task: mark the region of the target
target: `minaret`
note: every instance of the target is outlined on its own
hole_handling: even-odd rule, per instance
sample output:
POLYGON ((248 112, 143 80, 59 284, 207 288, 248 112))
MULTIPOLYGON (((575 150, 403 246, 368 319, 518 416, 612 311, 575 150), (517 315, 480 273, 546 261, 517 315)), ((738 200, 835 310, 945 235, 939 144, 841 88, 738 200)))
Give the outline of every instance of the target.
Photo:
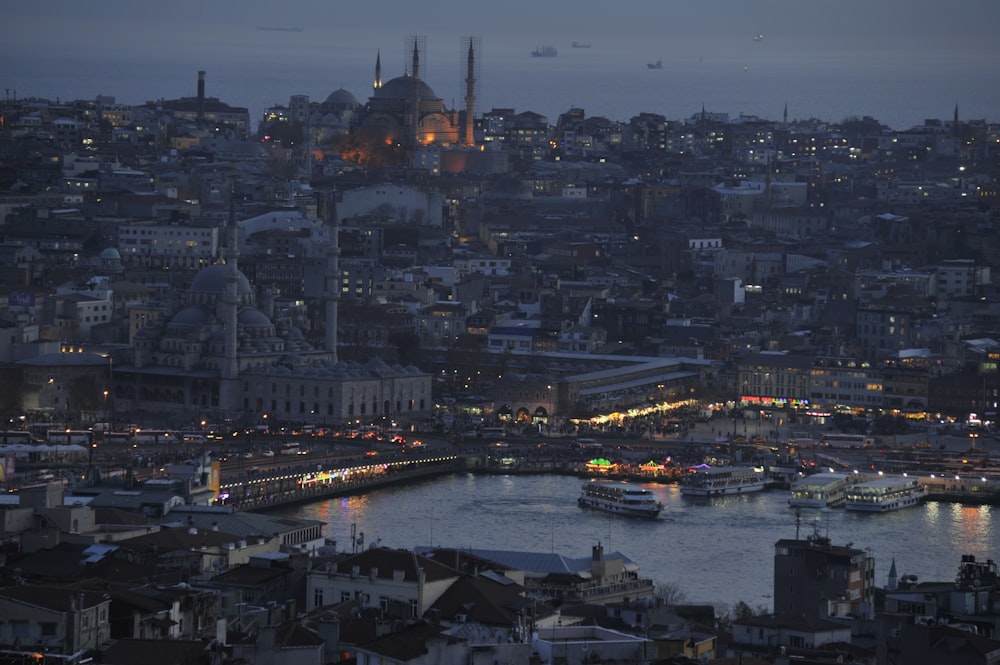
POLYGON ((898 588, 898 584, 897 571, 895 561, 893 557, 887 580, 886 590, 890 591, 894 591, 898 588))
POLYGON ((375 91, 379 90, 382 86, 381 68, 380 55, 380 49, 377 53, 377 57, 375 67, 375 76, 373 84, 373 90, 375 91))
POLYGON ((410 120, 411 126, 411 146, 418 146, 420 143, 420 109, 421 105, 420 92, 419 45, 419 37, 414 37, 413 41, 412 56, 413 97, 412 102, 412 116, 410 120))
POLYGON ((475 63, 474 40, 470 36, 467 54, 467 64, 465 106, 465 120, 464 145, 470 147, 474 145, 474 114, 475 92, 475 82, 474 71, 475 63))
POLYGON ((784 107, 783 120, 783 124, 786 125, 788 124, 788 106, 786 101, 784 107))
POLYGON ((205 78, 206 72, 203 70, 198 71, 197 92, 197 113, 199 119, 203 118, 204 113, 205 91, 205 78))
POLYGON ((337 339, 338 307, 340 295, 341 281, 339 266, 339 225, 337 217, 336 191, 330 193, 328 215, 328 224, 330 235, 327 257, 325 280, 326 299, 325 324, 325 349, 329 353, 331 362, 337 362, 337 339))
POLYGON ((957 102, 954 108, 953 119, 953 129, 952 127, 953 136, 960 137, 959 124, 959 110, 957 102))
POLYGON ((223 413, 228 415, 237 409, 238 405, 237 391, 239 370, 237 352, 238 290, 239 277, 238 266, 238 234, 235 216, 235 194, 231 192, 230 212, 227 227, 227 240, 223 253, 226 269, 222 317, 224 328, 224 358, 221 369, 220 384, 219 406, 223 413))

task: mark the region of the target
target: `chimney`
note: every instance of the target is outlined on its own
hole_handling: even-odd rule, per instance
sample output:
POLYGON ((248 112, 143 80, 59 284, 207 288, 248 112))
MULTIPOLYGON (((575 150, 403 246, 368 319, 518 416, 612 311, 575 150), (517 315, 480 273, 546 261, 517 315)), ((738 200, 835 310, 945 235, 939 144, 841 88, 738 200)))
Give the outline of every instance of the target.
POLYGON ((205 97, 205 76, 206 72, 202 70, 198 72, 197 97, 199 101, 203 101, 205 97))

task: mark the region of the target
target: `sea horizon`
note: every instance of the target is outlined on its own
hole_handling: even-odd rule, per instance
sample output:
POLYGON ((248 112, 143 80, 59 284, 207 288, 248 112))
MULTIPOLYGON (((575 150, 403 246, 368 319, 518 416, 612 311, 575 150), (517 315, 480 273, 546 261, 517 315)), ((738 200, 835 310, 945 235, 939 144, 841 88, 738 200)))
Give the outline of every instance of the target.
MULTIPOLYGON (((927 51, 918 47, 889 50, 805 50, 800 42, 769 38, 757 43, 749 35, 746 39, 676 40, 654 47, 608 43, 582 38, 591 48, 572 48, 570 38, 551 41, 559 55, 547 59, 529 55, 540 43, 524 41, 495 44, 482 38, 476 64, 476 116, 496 107, 541 113, 554 125, 560 113, 582 107, 588 117, 601 116, 623 123, 642 112, 661 114, 669 120, 684 120, 701 111, 781 121, 787 106, 788 120, 817 119, 835 123, 851 117, 870 116, 895 130, 905 130, 931 119, 951 119, 957 106, 960 120, 998 121, 1000 87, 986 84, 994 69, 976 50, 927 51), (646 67, 659 59, 662 70, 646 67)), ((125 104, 139 105, 151 100, 195 96, 198 70, 206 71, 206 94, 234 106, 247 107, 254 128, 268 107, 287 104, 292 95, 306 95, 317 103, 342 86, 364 104, 371 93, 376 55, 381 56, 383 81, 411 72, 405 38, 400 37, 388 45, 329 43, 320 32, 306 28, 301 32, 245 30, 208 48, 197 42, 168 54, 156 47, 122 58, 114 48, 74 54, 58 48, 29 54, 10 44, 0 47, 0 75, 7 98, 90 99, 106 94, 125 104)), ((419 75, 450 108, 462 108, 466 74, 461 37, 426 42, 419 75)))

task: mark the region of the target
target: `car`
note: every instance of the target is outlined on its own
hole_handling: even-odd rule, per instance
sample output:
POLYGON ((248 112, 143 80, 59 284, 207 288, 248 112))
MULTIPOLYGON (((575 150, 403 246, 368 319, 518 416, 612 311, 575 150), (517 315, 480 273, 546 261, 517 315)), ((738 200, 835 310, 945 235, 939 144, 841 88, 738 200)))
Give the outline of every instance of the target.
POLYGON ((266 450, 261 453, 263 457, 269 457, 274 458, 275 454, 273 450, 266 450))

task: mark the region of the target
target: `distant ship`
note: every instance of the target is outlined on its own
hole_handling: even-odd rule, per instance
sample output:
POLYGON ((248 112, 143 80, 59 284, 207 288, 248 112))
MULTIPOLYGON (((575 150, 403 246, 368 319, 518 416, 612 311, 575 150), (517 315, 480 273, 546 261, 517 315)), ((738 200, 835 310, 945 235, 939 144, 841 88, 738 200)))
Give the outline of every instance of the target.
POLYGON ((557 57, 557 49, 552 46, 540 46, 530 53, 534 57, 557 57))
POLYGON ((590 44, 573 41, 571 45, 574 48, 591 48, 590 44))
POLYGON ((304 28, 293 26, 258 26, 256 30, 265 31, 290 32, 302 32, 304 28))
POLYGON ((754 41, 755 41, 759 42, 764 40, 765 39, 765 35, 761 33, 759 33, 754 36, 754 41))
POLYGON ((648 69, 662 69, 662 60, 658 60, 654 63, 647 63, 647 65, 646 65, 648 69))

